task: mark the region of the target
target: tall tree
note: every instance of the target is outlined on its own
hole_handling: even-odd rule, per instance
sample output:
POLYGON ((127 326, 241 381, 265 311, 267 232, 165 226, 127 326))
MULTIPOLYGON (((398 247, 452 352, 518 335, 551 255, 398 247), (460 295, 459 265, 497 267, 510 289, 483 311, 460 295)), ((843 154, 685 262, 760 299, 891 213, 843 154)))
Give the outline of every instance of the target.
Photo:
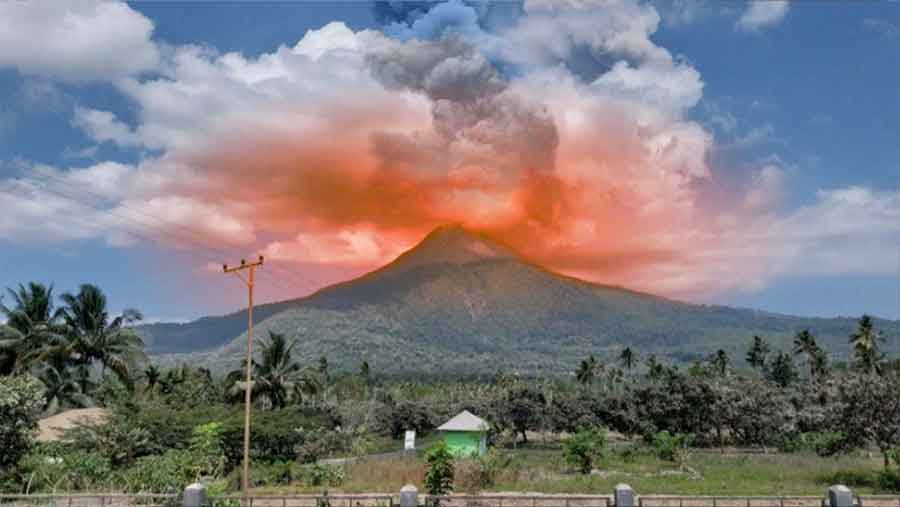
POLYGON ((78 294, 65 293, 60 297, 65 304, 63 315, 70 338, 63 346, 75 360, 82 364, 100 364, 103 376, 108 368, 127 386, 132 386, 132 374, 138 364, 146 360, 143 340, 128 326, 142 319, 141 314, 134 309, 125 309, 122 314, 110 319, 107 307, 107 298, 97 286, 85 284, 80 287, 78 294))
POLYGON ((857 331, 850 336, 850 342, 853 347, 853 353, 856 365, 860 370, 870 374, 880 370, 880 363, 884 356, 880 349, 880 342, 884 339, 875 331, 873 319, 868 315, 864 315, 859 319, 857 331))
POLYGON ((364 383, 368 385, 370 378, 370 368, 369 363, 364 359, 360 365, 360 377, 364 383))
POLYGON ((817 375, 816 366, 816 359, 822 351, 818 345, 815 337, 808 329, 804 329, 796 334, 793 343, 793 351, 794 355, 805 355, 809 369, 810 379, 815 379, 817 375))
POLYGON ((59 338, 61 329, 60 325, 62 310, 54 308, 53 299, 53 288, 31 281, 27 286, 20 284, 16 290, 7 287, 7 292, 13 302, 11 307, 0 303, 0 311, 6 319, 6 324, 0 327, 0 374, 20 373, 27 370, 36 363, 42 350, 59 338))
POLYGON ((720 376, 726 376, 728 368, 730 364, 730 358, 727 353, 723 349, 719 349, 709 358, 710 365, 715 372, 720 376))
POLYGON ((666 369, 664 365, 658 361, 655 354, 651 354, 651 355, 647 357, 646 362, 648 369, 648 377, 653 380, 660 380, 665 373, 666 369))
POLYGON ((625 347, 627 348, 623 349, 619 357, 622 364, 625 369, 630 372, 633 368, 637 360, 636 355, 630 347, 625 347))
POLYGON ((66 368, 58 369, 51 365, 47 365, 40 370, 38 378, 42 382, 45 403, 43 409, 46 414, 54 414, 63 409, 72 408, 78 408, 90 406, 93 402, 83 389, 83 385, 76 376, 77 372, 66 368))
POLYGON ((598 368, 598 361, 592 353, 587 359, 582 360, 576 372, 576 378, 578 382, 585 386, 588 386, 592 384, 598 368))
MULTIPOLYGON (((306 387, 318 384, 313 373, 302 368, 300 364, 294 361, 292 356, 295 343, 288 343, 284 335, 270 332, 268 340, 258 340, 259 360, 252 360, 253 376, 251 394, 254 399, 263 398, 269 407, 276 409, 283 408, 287 405, 291 396, 303 391, 306 387)), ((229 378, 234 379, 233 390, 243 392, 244 383, 238 380, 244 378, 242 371, 238 370, 230 373, 229 378)))
POLYGON ((759 371, 764 371, 770 351, 770 346, 766 340, 759 336, 754 336, 753 341, 747 353, 746 358, 747 363, 753 368, 759 371))
POLYGON ((144 370, 143 377, 146 383, 145 392, 152 396, 156 389, 156 388, 160 381, 162 375, 160 369, 155 365, 151 364, 144 370))
POLYGON ((782 351, 777 353, 772 361, 767 373, 768 379, 784 388, 793 383, 798 378, 798 373, 791 354, 782 351))

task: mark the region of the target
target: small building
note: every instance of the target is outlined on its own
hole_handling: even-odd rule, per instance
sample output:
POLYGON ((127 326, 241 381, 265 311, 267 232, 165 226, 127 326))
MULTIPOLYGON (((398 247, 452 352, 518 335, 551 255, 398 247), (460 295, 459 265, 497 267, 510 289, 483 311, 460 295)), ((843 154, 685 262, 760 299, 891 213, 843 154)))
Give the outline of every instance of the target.
POLYGON ((485 454, 487 445, 487 434, 490 428, 489 423, 467 411, 463 411, 442 425, 437 430, 443 433, 443 438, 451 452, 456 456, 465 457, 485 454))

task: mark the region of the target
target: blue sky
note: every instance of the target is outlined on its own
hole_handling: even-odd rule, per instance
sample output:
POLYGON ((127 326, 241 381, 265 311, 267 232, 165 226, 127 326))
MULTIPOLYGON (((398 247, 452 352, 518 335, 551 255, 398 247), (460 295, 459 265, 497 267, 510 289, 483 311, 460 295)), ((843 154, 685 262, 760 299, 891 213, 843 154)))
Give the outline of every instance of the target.
MULTIPOLYGON (((242 285, 209 266, 262 252, 274 259, 259 288, 262 301, 302 295, 317 287, 361 273, 388 260, 425 229, 380 218, 337 223, 327 203, 306 204, 298 193, 295 218, 280 205, 295 182, 277 184, 279 167, 260 176, 215 166, 250 150, 282 150, 281 134, 313 137, 336 110, 360 118, 372 113, 367 97, 398 107, 385 130, 431 134, 433 106, 443 100, 467 102, 427 87, 437 77, 406 83, 416 53, 449 47, 441 41, 452 34, 465 46, 445 59, 486 65, 477 78, 454 76, 453 91, 472 86, 486 101, 496 100, 492 85, 514 93, 526 112, 546 107, 556 124, 559 146, 547 148, 559 168, 575 157, 568 133, 615 136, 616 129, 652 130, 648 145, 668 139, 687 153, 658 160, 640 153, 623 155, 628 174, 620 176, 601 161, 577 174, 560 172, 565 182, 585 181, 587 193, 604 191, 604 179, 634 200, 622 209, 663 209, 667 227, 637 211, 620 222, 636 233, 613 246, 625 252, 665 252, 661 260, 614 272, 601 262, 549 265, 577 276, 635 287, 697 302, 730 304, 805 315, 857 315, 865 312, 896 319, 900 310, 900 65, 900 4, 893 2, 636 3, 623 1, 573 14, 542 5, 440 3, 381 5, 365 2, 147 2, 99 8, 88 2, 72 11, 90 29, 73 34, 52 5, 33 2, 0 4, 0 22, 19 27, 0 37, 0 196, 6 216, 0 223, 0 287, 35 280, 54 284, 62 292, 92 281, 107 291, 115 308, 136 307, 153 319, 184 319, 232 310, 243 302, 242 285), (597 112, 596 125, 566 128, 560 121, 562 108, 597 112), (540 83, 547 75, 571 84, 572 93, 547 93, 540 83), (218 193, 219 169, 248 189, 218 193), (272 199, 272 215, 247 211, 259 197, 272 199), (272 132, 273 145, 246 140, 256 132, 272 132), (384 76, 398 65, 409 65, 404 75, 384 76), (368 69, 373 57, 395 65, 368 69), (593 21, 596 29, 576 23, 579 18, 593 21), (677 237, 698 238, 686 247, 677 237), (606 88, 586 88, 596 78, 606 88)), ((589 218, 607 210, 584 203, 571 230, 601 230, 589 218)), ((591 238, 567 260, 611 248, 607 239, 591 238)), ((535 250, 535 258, 561 259, 561 251, 535 250)), ((489 169, 510 175, 505 159, 489 169)), ((440 160, 472 157, 453 151, 440 160)), ((358 142, 368 143, 373 133, 365 131, 358 142)))

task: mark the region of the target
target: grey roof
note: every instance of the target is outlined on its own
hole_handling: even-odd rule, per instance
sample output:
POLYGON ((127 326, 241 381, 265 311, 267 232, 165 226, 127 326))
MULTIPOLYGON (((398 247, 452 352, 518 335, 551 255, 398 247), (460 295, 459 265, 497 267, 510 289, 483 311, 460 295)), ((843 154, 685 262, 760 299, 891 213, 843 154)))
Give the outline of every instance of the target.
POLYGON ((439 431, 471 431, 475 432, 486 431, 491 427, 487 422, 471 413, 464 410, 438 428, 439 431))

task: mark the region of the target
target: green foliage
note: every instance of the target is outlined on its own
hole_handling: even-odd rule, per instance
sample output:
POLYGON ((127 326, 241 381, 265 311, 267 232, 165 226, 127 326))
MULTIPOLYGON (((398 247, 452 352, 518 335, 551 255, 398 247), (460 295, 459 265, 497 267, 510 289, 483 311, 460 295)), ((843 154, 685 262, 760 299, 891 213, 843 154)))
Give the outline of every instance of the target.
MULTIPOLYGON (((289 343, 285 336, 270 331, 268 340, 257 340, 260 359, 252 361, 252 374, 251 395, 254 400, 263 400, 265 408, 284 409, 292 399, 296 401, 302 400, 304 395, 314 395, 322 389, 318 375, 310 369, 305 369, 293 359, 293 352, 296 342, 289 343)), ((227 377, 229 385, 229 395, 240 400, 244 395, 246 383, 246 369, 231 371, 227 377)))
POLYGON ((211 422, 196 427, 191 438, 189 450, 195 457, 195 476, 200 477, 220 477, 224 474, 226 463, 224 453, 224 434, 222 422, 211 422))
POLYGON ((513 460, 512 456, 491 448, 483 455, 476 455, 459 463, 458 471, 459 481, 466 492, 475 493, 490 487, 494 486, 500 474, 511 467, 513 460))
POLYGON ((326 429, 321 428, 303 429, 298 429, 297 432, 302 438, 302 444, 295 447, 296 456, 298 461, 302 463, 313 463, 321 459, 338 452, 349 451, 353 443, 352 435, 345 433, 326 429))
POLYGON ((654 434, 652 441, 652 446, 658 458, 678 464, 680 468, 686 463, 689 451, 689 447, 692 443, 695 435, 678 433, 672 434, 665 430, 654 434))
POLYGON ((32 444, 32 439, 37 426, 37 417, 43 405, 42 389, 40 383, 31 376, 18 376, 14 377, 0 377, 0 450, 0 476, 13 469, 30 448, 32 444))
POLYGON ((778 352, 775 356, 771 363, 766 375, 769 380, 783 388, 786 388, 796 381, 799 375, 791 355, 785 352, 778 352))
POLYGON ((580 429, 576 434, 568 438, 563 441, 563 454, 566 462, 575 467, 583 474, 587 474, 591 472, 596 462, 605 456, 607 444, 607 432, 605 428, 597 427, 580 429))
POLYGON ((900 493, 900 471, 893 469, 879 471, 877 486, 879 490, 889 493, 900 493))
POLYGON ((825 431, 821 432, 806 432, 790 434, 785 435, 779 447, 782 452, 792 453, 799 452, 812 452, 820 456, 830 456, 840 451, 845 436, 838 432, 825 431))
POLYGON ((107 488, 111 481, 113 466, 107 457, 98 452, 92 452, 60 446, 42 445, 23 459, 22 467, 24 479, 31 493, 50 493, 74 491, 95 491, 107 488))
POLYGON ((881 362, 885 356, 880 349, 880 344, 884 339, 879 333, 875 331, 873 319, 868 315, 863 315, 858 322, 858 328, 850 337, 850 342, 853 348, 853 353, 855 361, 855 366, 862 371, 869 374, 881 371, 881 362))
POLYGON ((309 486, 329 486, 336 487, 342 485, 345 479, 344 470, 339 466, 316 463, 309 466, 304 473, 304 481, 309 486))
POLYGON ((822 484, 832 485, 839 484, 854 488, 869 488, 876 487, 878 482, 878 474, 869 470, 840 470, 840 471, 822 476, 819 480, 822 484))
POLYGON ((424 484, 427 494, 434 496, 444 496, 452 492, 455 474, 455 461, 453 456, 444 440, 440 440, 425 453, 426 471, 424 484))
POLYGON ((421 404, 405 401, 392 406, 386 406, 379 416, 381 426, 395 439, 402 437, 407 429, 416 431, 417 435, 424 435, 435 427, 433 422, 432 415, 428 408, 421 404))
POLYGON ((141 426, 139 422, 119 412, 115 412, 103 421, 90 420, 86 421, 76 421, 74 427, 67 430, 63 433, 63 438, 75 448, 88 452, 98 452, 110 461, 113 466, 118 467, 130 465, 139 457, 161 452, 166 448, 163 442, 154 442, 153 436, 149 430, 141 426))
POLYGON ((170 450, 161 455, 146 456, 138 459, 133 466, 126 469, 119 474, 117 481, 123 490, 130 493, 146 492, 161 493, 178 493, 188 484, 192 483, 196 478, 197 460, 194 454, 186 450, 170 450))

